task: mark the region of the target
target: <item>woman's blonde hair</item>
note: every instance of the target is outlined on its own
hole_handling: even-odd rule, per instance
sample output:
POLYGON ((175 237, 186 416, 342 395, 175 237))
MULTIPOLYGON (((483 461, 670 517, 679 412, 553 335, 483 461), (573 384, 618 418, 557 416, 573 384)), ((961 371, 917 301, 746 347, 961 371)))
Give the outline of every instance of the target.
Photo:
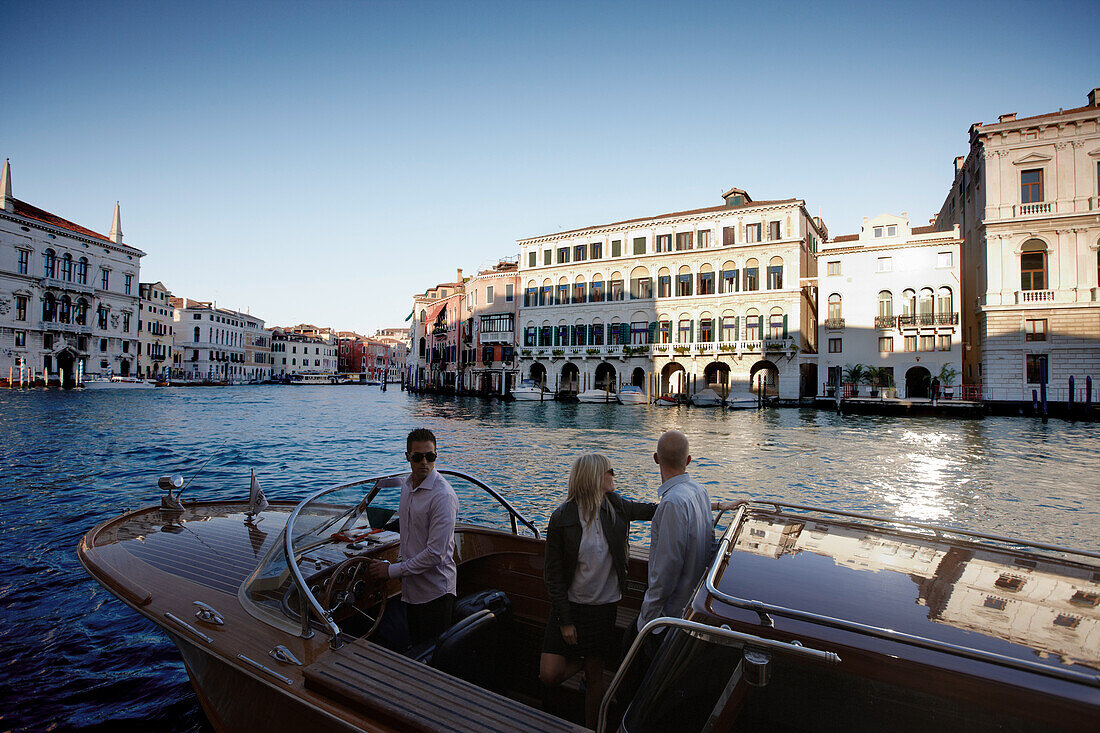
POLYGON ((605 497, 602 487, 603 477, 611 468, 611 461, 603 454, 586 454, 579 457, 574 461, 569 475, 567 500, 576 502, 582 521, 589 525, 597 516, 605 497))

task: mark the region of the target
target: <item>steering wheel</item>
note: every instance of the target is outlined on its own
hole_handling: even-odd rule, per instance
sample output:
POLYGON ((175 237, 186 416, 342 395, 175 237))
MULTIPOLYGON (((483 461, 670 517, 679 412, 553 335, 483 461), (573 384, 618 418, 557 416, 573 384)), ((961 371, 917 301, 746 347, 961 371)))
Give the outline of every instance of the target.
POLYGON ((323 608, 330 613, 346 603, 371 623, 369 628, 361 638, 368 638, 374 634, 379 625, 387 603, 386 581, 373 579, 367 572, 360 578, 360 571, 373 560, 362 556, 355 556, 340 563, 331 573, 326 583, 324 595, 321 601, 323 608), (369 601, 363 606, 370 608, 377 606, 377 611, 373 616, 355 605, 364 600, 369 601), (340 583, 344 586, 340 591, 333 592, 340 583))

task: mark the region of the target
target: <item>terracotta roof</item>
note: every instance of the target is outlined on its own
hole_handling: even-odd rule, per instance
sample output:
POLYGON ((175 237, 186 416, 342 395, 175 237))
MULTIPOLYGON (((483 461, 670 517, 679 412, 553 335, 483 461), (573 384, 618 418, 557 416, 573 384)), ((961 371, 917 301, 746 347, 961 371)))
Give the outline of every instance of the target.
POLYGON ((854 241, 858 240, 859 236, 858 234, 851 234, 847 235, 843 235, 835 237, 830 240, 830 243, 839 242, 854 241))
POLYGON ((934 233, 937 231, 934 225, 926 225, 928 226, 914 227, 911 229, 911 233, 915 235, 920 234, 925 234, 934 233))
POLYGON ((989 125, 981 124, 982 127, 991 126, 997 124, 1005 124, 1018 123, 1023 121, 1040 119, 1047 117, 1057 117, 1081 112, 1089 110, 1095 110, 1100 112, 1100 108, 1087 106, 1063 110, 1025 117, 1019 117, 1014 120, 1008 121, 1004 123, 989 123, 989 125))
MULTIPOLYGON (((911 234, 916 235, 929 234, 938 232, 934 225, 927 225, 929 226, 911 227, 911 234)), ((860 234, 847 234, 834 237, 828 241, 831 243, 855 241, 859 239, 860 234)))
POLYGON ((26 218, 37 220, 55 227, 69 230, 75 233, 109 242, 109 238, 58 216, 15 198, 12 198, 15 213, 26 218))
POLYGON ((720 211, 725 210, 736 210, 778 204, 791 203, 801 200, 796 198, 791 199, 755 201, 736 206, 723 205, 635 218, 603 224, 584 227, 553 233, 524 238, 520 241, 558 236, 590 230, 617 226, 644 221, 720 211))

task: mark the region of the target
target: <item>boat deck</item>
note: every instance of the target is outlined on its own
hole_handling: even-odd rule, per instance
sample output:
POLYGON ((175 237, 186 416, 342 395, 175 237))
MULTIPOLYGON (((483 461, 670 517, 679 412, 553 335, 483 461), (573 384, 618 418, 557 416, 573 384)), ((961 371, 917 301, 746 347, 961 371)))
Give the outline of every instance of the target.
POLYGON ((383 717, 411 730, 432 731, 439 730, 493 732, 518 731, 582 731, 586 729, 471 684, 364 640, 356 640, 304 670, 306 688, 335 699, 360 714, 376 719, 383 717), (395 681, 415 681, 415 684, 395 684, 395 681))

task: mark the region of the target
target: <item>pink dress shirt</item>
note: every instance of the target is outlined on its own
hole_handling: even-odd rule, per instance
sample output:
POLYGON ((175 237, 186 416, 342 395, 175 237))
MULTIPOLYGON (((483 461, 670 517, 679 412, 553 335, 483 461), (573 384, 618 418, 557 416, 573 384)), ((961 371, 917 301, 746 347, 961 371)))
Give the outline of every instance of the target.
POLYGON ((452 486, 434 469, 419 487, 411 489, 409 475, 403 478, 398 512, 400 537, 399 561, 388 566, 389 577, 402 579, 402 598, 406 603, 419 604, 426 603, 447 594, 456 594, 456 575, 454 531, 458 507, 458 500, 452 486))

